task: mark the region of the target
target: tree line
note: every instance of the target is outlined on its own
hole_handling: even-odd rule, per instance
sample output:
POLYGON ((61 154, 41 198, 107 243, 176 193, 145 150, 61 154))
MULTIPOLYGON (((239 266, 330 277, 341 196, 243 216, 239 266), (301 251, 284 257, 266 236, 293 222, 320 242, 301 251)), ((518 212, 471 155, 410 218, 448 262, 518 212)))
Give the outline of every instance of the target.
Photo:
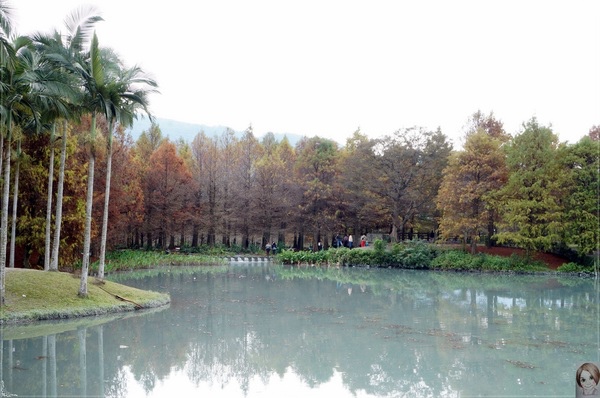
POLYGON ((158 85, 138 67, 128 68, 111 49, 101 47, 93 29, 101 19, 93 9, 79 9, 68 18, 64 32, 18 36, 11 34, 10 9, 0 1, 0 106, 2 193, 0 248, 0 283, 4 297, 4 267, 14 267, 19 250, 24 265, 52 270, 67 268, 81 261, 81 296, 86 296, 90 256, 99 257, 99 275, 102 279, 106 250, 127 247, 167 250, 221 245, 255 251, 271 241, 293 248, 315 247, 320 240, 326 249, 336 234, 386 233, 394 241, 410 238, 420 231, 435 239, 508 244, 531 250, 548 250, 571 247, 584 255, 598 249, 598 203, 599 127, 592 127, 588 135, 575 144, 562 144, 550 126, 542 126, 533 117, 514 136, 507 133, 495 115, 476 112, 470 117, 462 148, 455 150, 443 131, 414 127, 402 129, 381 138, 369 138, 358 129, 343 145, 321 137, 304 137, 293 147, 286 138, 277 141, 271 132, 258 140, 250 126, 240 135, 229 129, 217 137, 201 132, 190 142, 166 139, 155 123, 135 141, 125 132, 137 115, 147 112, 148 96, 158 85))
MULTIPOLYGON (((534 118, 524 123, 521 131, 513 137, 505 132, 500 121, 493 116, 476 112, 470 119, 463 147, 455 151, 441 130, 430 131, 418 127, 399 130, 390 135, 375 139, 356 131, 343 147, 334 141, 319 137, 304 137, 293 147, 285 137, 278 141, 271 132, 258 139, 249 126, 241 135, 229 129, 216 137, 199 132, 191 142, 164 137, 158 125, 154 124, 135 141, 121 127, 114 132, 113 173, 108 214, 107 248, 172 249, 192 250, 205 246, 222 246, 240 251, 256 251, 273 241, 295 249, 316 248, 319 240, 327 249, 335 235, 380 232, 397 241, 417 236, 472 243, 509 244, 531 250, 554 250, 569 246, 584 254, 598 249, 598 151, 597 128, 575 144, 561 144, 550 127, 542 126, 534 118)), ((63 267, 76 262, 80 257, 83 213, 86 148, 78 143, 88 135, 90 120, 88 115, 69 130, 65 187, 69 200, 62 203, 69 221, 63 223, 68 243, 62 251, 63 267)), ((41 184, 37 190, 25 190, 20 195, 19 220, 26 220, 19 234, 29 254, 43 251, 41 244, 45 214, 38 205, 48 194, 41 184)), ((91 246, 93 254, 99 255, 107 160, 106 145, 98 145, 91 246)), ((48 160, 48 135, 34 135, 24 143, 24 151, 44 165, 48 160)), ((47 177, 47 167, 26 167, 21 179, 27 187, 47 177)), ((108 122, 100 117, 96 125, 99 132, 108 132, 108 122)))

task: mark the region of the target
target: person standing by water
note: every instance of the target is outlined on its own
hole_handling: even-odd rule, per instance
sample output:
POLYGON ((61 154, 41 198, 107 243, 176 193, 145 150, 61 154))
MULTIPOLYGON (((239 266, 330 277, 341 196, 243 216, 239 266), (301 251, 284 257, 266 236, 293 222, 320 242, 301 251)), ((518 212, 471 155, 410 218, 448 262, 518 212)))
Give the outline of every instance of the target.
POLYGON ((351 250, 353 247, 353 237, 351 233, 348 237, 348 246, 351 250))
POLYGON ((272 254, 275 255, 276 253, 277 247, 276 242, 273 242, 271 246, 272 254))
POLYGON ((271 244, 269 243, 267 243, 265 247, 266 253, 268 257, 270 254, 271 248, 271 244))
POLYGON ((338 233, 335 238, 335 247, 337 248, 342 247, 342 240, 339 233, 338 233))

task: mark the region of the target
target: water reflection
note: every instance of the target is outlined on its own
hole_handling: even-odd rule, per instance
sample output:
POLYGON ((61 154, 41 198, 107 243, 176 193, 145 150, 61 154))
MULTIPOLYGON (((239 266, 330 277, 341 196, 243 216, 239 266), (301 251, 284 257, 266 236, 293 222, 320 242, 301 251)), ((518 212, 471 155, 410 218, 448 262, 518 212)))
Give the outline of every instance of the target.
POLYGON ((169 292, 173 302, 165 310, 65 322, 2 328, 2 392, 26 396, 73 396, 148 397, 205 395, 210 396, 394 396, 419 397, 573 395, 575 370, 581 362, 598 359, 598 289, 592 280, 538 276, 498 276, 388 270, 297 268, 258 264, 195 268, 174 268, 116 275, 112 279, 141 288, 169 292))

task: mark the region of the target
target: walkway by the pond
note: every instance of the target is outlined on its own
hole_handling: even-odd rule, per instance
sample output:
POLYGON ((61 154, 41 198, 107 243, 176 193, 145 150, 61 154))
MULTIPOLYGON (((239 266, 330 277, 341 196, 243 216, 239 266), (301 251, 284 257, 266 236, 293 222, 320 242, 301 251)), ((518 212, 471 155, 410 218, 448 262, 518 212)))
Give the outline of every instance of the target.
POLYGON ((270 261, 275 257, 271 256, 233 256, 231 257, 225 257, 225 259, 230 261, 233 262, 268 262, 270 261))

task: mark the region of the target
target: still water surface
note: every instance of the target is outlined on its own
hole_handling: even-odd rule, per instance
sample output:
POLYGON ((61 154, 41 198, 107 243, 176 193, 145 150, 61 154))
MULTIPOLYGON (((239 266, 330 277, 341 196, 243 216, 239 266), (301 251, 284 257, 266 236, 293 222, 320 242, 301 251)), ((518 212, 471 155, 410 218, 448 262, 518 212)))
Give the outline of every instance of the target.
POLYGON ((172 301, 169 307, 151 311, 2 328, 1 373, 3 395, 21 396, 182 397, 407 397, 574 396, 576 367, 585 361, 599 362, 598 286, 594 280, 545 276, 488 275, 370 269, 346 269, 294 268, 256 263, 209 267, 179 267, 113 275, 111 279, 131 286, 170 293, 172 301))

